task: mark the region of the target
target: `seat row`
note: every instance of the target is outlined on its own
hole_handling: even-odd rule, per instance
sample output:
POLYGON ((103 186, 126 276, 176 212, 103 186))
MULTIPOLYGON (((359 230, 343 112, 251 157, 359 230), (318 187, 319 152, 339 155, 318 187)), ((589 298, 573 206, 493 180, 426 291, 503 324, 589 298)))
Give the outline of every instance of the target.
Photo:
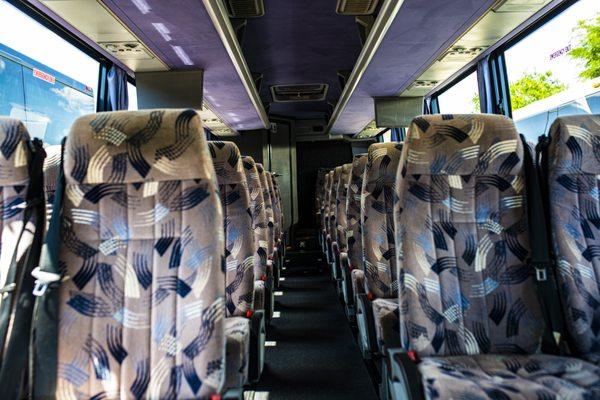
POLYGON ((42 147, 39 140, 31 140, 22 122, 0 116, 0 183, 3 194, 2 244, 0 254, 2 298, 0 304, 0 383, 4 398, 19 398, 28 393, 32 398, 221 398, 242 398, 244 385, 258 381, 264 365, 265 328, 273 312, 273 298, 282 244, 282 220, 281 198, 274 175, 250 157, 242 156, 233 142, 207 142, 198 113, 192 110, 151 110, 92 114, 76 120, 62 146, 42 147))
POLYGON ((535 154, 510 119, 495 115, 429 115, 414 118, 405 143, 380 143, 369 146, 368 154, 355 155, 353 162, 321 174, 317 190, 320 209, 321 241, 351 320, 356 320, 363 357, 375 360, 381 372, 381 398, 416 398, 439 399, 570 398, 585 399, 600 398, 600 279, 600 116, 576 116, 557 118, 535 154))

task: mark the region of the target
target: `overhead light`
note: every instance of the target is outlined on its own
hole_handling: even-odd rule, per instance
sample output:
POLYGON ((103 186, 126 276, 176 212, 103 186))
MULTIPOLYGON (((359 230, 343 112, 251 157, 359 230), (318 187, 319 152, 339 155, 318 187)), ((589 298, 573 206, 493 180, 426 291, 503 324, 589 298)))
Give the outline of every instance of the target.
POLYGON ((185 65, 194 65, 194 64, 183 48, 180 46, 171 46, 177 55, 185 65))
POLYGON ((326 97, 329 85, 322 83, 316 84, 303 84, 281 85, 275 85, 270 87, 272 96, 274 102, 294 102, 317 101, 323 101, 326 97))
POLYGON ((167 42, 171 41, 171 38, 169 29, 162 23, 152 23, 153 26, 163 38, 167 42))
POLYGON ((138 9, 142 14, 146 14, 150 12, 151 10, 150 6, 149 5, 146 1, 147 0, 131 0, 132 2, 138 9))

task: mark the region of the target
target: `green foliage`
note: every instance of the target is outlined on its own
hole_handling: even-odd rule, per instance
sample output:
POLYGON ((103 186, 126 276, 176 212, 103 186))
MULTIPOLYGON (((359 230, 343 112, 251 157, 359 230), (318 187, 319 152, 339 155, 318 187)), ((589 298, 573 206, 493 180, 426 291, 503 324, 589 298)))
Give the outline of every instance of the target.
POLYGON ((580 21, 578 25, 577 29, 582 35, 582 40, 578 47, 572 49, 569 53, 570 56, 583 62, 584 69, 580 74, 581 78, 592 79, 600 77, 600 15, 595 18, 587 21, 580 21))
MULTIPOLYGON (((551 70, 544 73, 533 72, 524 74, 521 78, 514 82, 510 83, 509 88, 510 92, 512 109, 517 110, 537 101, 544 99, 567 89, 567 85, 553 78, 551 70)), ((479 95, 475 95, 472 101, 474 106, 479 106, 479 95)))

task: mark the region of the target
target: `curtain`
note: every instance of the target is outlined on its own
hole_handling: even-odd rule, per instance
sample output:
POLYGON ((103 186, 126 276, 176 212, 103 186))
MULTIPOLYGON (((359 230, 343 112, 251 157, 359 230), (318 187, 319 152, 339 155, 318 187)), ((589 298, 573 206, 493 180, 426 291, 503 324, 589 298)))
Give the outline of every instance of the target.
POLYGON ((477 73, 479 93, 480 105, 480 113, 494 113, 494 107, 492 101, 491 75, 490 68, 490 57, 489 55, 478 61, 477 66, 477 73))
POLYGON ((127 81, 127 74, 124 70, 114 64, 109 70, 106 77, 107 81, 109 99, 111 108, 113 111, 122 110, 127 110, 129 102, 128 100, 127 81))

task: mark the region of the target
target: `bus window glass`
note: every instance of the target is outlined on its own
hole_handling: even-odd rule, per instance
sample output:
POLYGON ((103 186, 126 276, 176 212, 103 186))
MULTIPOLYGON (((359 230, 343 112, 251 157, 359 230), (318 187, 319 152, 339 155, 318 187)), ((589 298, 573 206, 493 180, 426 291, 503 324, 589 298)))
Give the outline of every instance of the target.
POLYGON ((95 112, 95 96, 99 72, 99 63, 34 20, 6 2, 0 2, 0 44, 0 88, 0 114, 22 120, 26 124, 31 135, 44 140, 48 144, 58 144, 68 132, 73 121, 79 116, 95 112), (22 35, 25 30, 28 34, 22 35))
POLYGON ((596 0, 579 0, 507 50, 505 54, 511 101, 512 113, 519 132, 524 134, 529 141, 537 142, 539 136, 547 133, 550 126, 556 117, 568 115, 600 113, 600 71, 586 68, 586 56, 576 57, 585 52, 577 49, 591 46, 591 32, 600 30, 600 2, 596 0))
POLYGON ((455 114, 476 113, 480 113, 480 108, 478 92, 478 84, 476 72, 473 72, 440 94, 438 97, 439 112, 446 114, 455 114))
POLYGON ((392 135, 392 131, 391 129, 387 129, 381 136, 381 142, 387 143, 392 141, 391 137, 392 135))
POLYGON ((138 110, 137 97, 137 91, 136 86, 129 82, 127 83, 128 97, 128 110, 133 111, 138 110))

